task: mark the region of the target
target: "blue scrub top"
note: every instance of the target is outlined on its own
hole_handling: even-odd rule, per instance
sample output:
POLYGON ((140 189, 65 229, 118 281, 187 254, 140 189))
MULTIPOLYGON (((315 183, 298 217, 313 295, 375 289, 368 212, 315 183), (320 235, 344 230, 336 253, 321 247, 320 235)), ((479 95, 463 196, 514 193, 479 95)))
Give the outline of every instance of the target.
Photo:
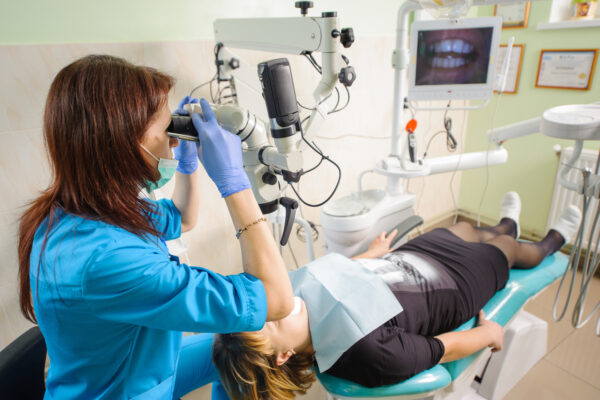
POLYGON ((86 219, 57 210, 44 250, 40 255, 47 227, 47 220, 38 228, 33 243, 30 261, 30 274, 34 308, 39 326, 45 338, 51 363, 46 384, 46 399, 91 398, 124 399, 139 399, 172 398, 174 378, 183 331, 219 333, 258 330, 265 323, 267 307, 265 291, 261 281, 247 274, 224 276, 199 267, 188 266, 171 260, 163 240, 175 239, 181 235, 181 216, 171 200, 152 202, 156 206, 152 218, 162 237, 140 236, 101 221, 86 219))

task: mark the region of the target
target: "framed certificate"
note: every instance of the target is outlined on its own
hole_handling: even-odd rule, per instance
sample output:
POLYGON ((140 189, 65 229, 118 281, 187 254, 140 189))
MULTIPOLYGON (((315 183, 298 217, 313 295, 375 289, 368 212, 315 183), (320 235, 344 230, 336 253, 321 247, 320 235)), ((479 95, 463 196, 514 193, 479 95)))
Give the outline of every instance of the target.
POLYGON ((541 50, 535 86, 543 88, 553 88, 579 90, 589 90, 591 84, 597 57, 598 49, 576 49, 572 50, 541 50))
MULTIPOLYGON (((509 62, 505 84, 503 93, 517 94, 524 50, 524 44, 514 44, 512 50, 509 62)), ((507 51, 507 45, 500 45, 496 58, 496 68, 497 74, 501 73, 507 51)), ((494 85, 494 91, 497 92, 500 90, 500 83, 497 79, 494 85)))
POLYGON ((494 6, 494 16, 501 16, 503 21, 502 26, 503 29, 514 28, 523 28, 527 27, 530 8, 530 2, 524 3, 500 4, 494 6))

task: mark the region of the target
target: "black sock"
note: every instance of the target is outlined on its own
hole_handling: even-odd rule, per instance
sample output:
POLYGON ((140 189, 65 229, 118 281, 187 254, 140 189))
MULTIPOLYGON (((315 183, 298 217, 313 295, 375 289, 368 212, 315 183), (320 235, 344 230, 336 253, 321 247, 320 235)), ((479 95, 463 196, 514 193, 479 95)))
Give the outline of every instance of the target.
POLYGON ((491 232, 494 236, 501 235, 509 235, 516 239, 516 230, 517 226, 515 221, 509 218, 502 218, 500 222, 496 226, 486 227, 480 227, 476 228, 477 230, 491 232))
POLYGON ((536 243, 536 246, 540 247, 544 254, 547 256, 552 254, 559 250, 564 244, 565 240, 562 235, 558 232, 551 229, 547 234, 540 242, 536 243))
POLYGON ((505 217, 501 219, 498 225, 498 226, 502 226, 504 228, 503 233, 513 237, 514 238, 516 238, 517 234, 517 224, 513 219, 505 217))

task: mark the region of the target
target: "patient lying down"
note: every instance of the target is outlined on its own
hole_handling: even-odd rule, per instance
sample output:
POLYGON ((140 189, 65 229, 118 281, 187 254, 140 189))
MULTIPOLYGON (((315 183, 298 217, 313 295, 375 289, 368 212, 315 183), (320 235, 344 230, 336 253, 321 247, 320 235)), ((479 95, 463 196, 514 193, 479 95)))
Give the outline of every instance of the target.
POLYGON ((516 193, 510 192, 502 200, 500 222, 495 227, 477 228, 462 222, 448 228, 440 228, 422 235, 391 251, 389 247, 395 232, 377 237, 366 252, 350 260, 340 255, 329 255, 290 273, 297 306, 291 314, 283 319, 266 323, 260 331, 216 335, 213 351, 213 359, 230 399, 292 399, 297 394, 304 394, 315 379, 314 365, 319 366, 320 371, 370 387, 398 383, 437 364, 457 360, 487 347, 495 351, 502 349, 503 329, 497 323, 486 320, 482 308, 494 294, 506 285, 510 268, 531 268, 556 251, 574 234, 580 219, 580 212, 573 205, 566 209, 557 223, 539 243, 517 242, 520 201, 516 193), (473 329, 457 332, 452 331, 476 315, 479 323, 473 329))

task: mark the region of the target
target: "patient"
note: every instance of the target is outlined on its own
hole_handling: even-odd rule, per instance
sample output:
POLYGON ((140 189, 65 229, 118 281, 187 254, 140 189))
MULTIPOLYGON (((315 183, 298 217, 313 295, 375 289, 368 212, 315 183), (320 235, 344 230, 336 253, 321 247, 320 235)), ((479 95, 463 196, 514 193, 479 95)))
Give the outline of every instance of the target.
POLYGON ((290 273, 295 295, 296 306, 291 315, 281 320, 268 322, 260 331, 216 335, 213 351, 213 359, 227 392, 232 399, 292 399, 297 394, 304 394, 315 379, 314 364, 320 371, 370 387, 398 383, 438 364, 463 358, 488 346, 494 351, 502 349, 503 329, 497 323, 486 320, 482 308, 507 282, 510 268, 532 268, 559 249, 575 233, 581 218, 579 210, 573 205, 565 209, 556 224, 541 241, 535 243, 517 242, 520 200, 516 192, 508 192, 501 201, 501 221, 495 227, 477 228, 462 222, 448 228, 440 228, 424 234, 391 251, 389 247, 395 232, 377 237, 366 252, 350 260, 340 255, 328 255, 290 273), (477 315, 478 325, 470 330, 453 332, 457 327, 477 315))

